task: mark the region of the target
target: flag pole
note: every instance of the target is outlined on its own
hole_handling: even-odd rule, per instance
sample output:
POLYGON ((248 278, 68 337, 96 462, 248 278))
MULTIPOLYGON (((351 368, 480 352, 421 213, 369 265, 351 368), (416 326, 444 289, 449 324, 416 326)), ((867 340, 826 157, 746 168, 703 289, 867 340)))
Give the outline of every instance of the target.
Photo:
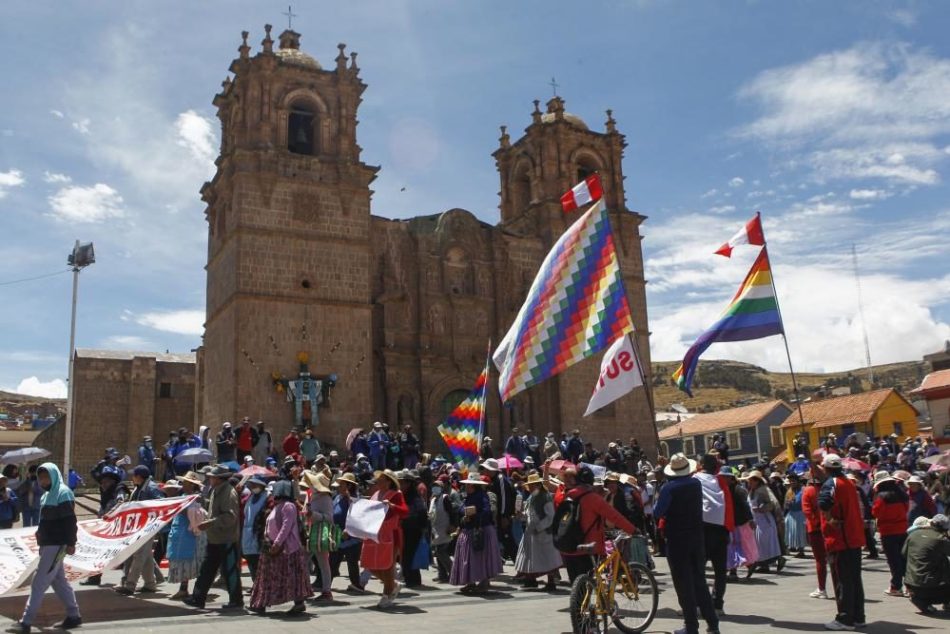
MULTIPOLYGON (((796 399, 796 404, 800 423, 801 433, 806 434, 805 423, 801 409, 801 397, 790 353, 790 349, 781 310, 774 278, 774 270, 769 257, 770 283, 775 299, 776 307, 782 327, 782 335, 794 391, 796 399)), ((763 243, 763 248, 766 252, 766 256, 768 259, 768 247, 761 221, 760 212, 756 211, 756 216, 759 220, 759 225, 762 229, 763 243)))
MULTIPOLYGON (((634 330, 624 336, 630 336, 631 343, 637 358, 637 364, 641 382, 644 388, 649 412, 651 418, 650 422, 653 433, 654 444, 657 454, 659 453, 659 440, 656 419, 656 412, 652 392, 652 384, 648 385, 637 340, 634 335, 638 332, 634 324, 634 330)), ((620 272, 619 281, 623 289, 624 297, 627 301, 629 307, 629 298, 627 294, 623 271, 622 259, 616 251, 616 244, 620 242, 615 239, 615 252, 617 259, 617 265, 620 272)), ((607 221, 610 232, 613 239, 613 224, 610 219, 610 210, 606 202, 606 191, 601 181, 601 199, 607 212, 607 221)), ((631 321, 633 321, 633 314, 631 308, 631 321)), ((597 172, 598 180, 601 176, 597 172)))
POLYGON ((484 425, 487 411, 488 401, 488 380, 491 374, 490 366, 491 364, 491 337, 488 343, 488 357, 486 361, 486 369, 488 370, 488 374, 486 377, 486 382, 484 396, 484 405, 481 409, 479 424, 477 448, 478 458, 481 459, 481 448, 484 435, 484 425))

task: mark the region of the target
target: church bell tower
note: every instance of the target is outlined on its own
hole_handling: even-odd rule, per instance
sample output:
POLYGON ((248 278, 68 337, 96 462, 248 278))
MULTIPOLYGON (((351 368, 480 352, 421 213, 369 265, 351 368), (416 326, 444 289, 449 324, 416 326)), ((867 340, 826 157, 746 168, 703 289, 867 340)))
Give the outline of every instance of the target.
POLYGON ((201 189, 208 225, 206 333, 199 353, 197 422, 212 426, 246 416, 264 421, 280 438, 294 420, 295 404, 284 388, 300 371, 299 357, 306 354, 314 380, 336 375, 337 384, 319 410, 320 437, 341 444, 351 423, 372 417, 372 388, 370 186, 379 168, 363 164, 356 139, 357 109, 366 86, 360 78, 356 52, 347 55, 342 43, 333 67, 325 70, 317 60, 300 49, 300 34, 289 29, 280 34, 276 47, 268 24, 260 51, 252 55, 246 31, 221 92, 213 99, 221 125, 221 146, 215 177, 201 189))

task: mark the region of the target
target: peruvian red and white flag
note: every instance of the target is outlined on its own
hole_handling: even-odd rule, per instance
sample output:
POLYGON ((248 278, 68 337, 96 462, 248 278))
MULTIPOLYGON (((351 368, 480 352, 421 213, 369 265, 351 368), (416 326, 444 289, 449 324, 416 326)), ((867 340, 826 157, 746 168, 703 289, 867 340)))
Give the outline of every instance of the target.
POLYGON ((756 215, 749 221, 726 243, 721 246, 715 253, 727 257, 731 257, 732 250, 736 246, 746 244, 757 246, 764 246, 765 242, 759 211, 756 215))
POLYGON ((589 203, 599 200, 603 194, 599 177, 595 172, 579 183, 561 197, 562 208, 565 213, 573 211, 589 203))
POLYGON ((592 396, 584 416, 588 415, 627 394, 636 387, 643 385, 643 380, 639 360, 633 347, 630 336, 624 335, 614 342, 605 354, 602 361, 600 375, 594 388, 592 396))

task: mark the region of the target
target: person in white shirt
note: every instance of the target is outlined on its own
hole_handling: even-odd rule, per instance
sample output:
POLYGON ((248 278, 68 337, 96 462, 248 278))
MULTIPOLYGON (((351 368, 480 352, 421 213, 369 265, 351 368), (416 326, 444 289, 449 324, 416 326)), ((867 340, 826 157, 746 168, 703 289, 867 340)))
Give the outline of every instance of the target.
POLYGON ((732 523, 732 517, 727 523, 727 508, 726 497, 728 493, 723 490, 718 479, 720 464, 719 458, 715 455, 705 454, 701 461, 701 470, 692 475, 702 484, 703 523, 705 552, 706 560, 712 563, 715 578, 713 597, 714 607, 721 616, 724 612, 724 594, 726 589, 727 575, 726 565, 727 553, 731 530, 726 526, 732 523))

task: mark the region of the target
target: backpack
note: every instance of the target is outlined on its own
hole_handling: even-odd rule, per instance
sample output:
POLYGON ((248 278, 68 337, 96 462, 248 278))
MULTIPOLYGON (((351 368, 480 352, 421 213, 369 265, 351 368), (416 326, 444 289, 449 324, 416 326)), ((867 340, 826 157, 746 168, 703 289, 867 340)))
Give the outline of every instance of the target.
POLYGON ((578 548, 583 542, 585 535, 580 523, 580 512, 581 506, 580 501, 591 492, 588 491, 581 495, 576 500, 566 496, 561 504, 557 507, 552 524, 553 544, 560 552, 576 552, 578 548))

